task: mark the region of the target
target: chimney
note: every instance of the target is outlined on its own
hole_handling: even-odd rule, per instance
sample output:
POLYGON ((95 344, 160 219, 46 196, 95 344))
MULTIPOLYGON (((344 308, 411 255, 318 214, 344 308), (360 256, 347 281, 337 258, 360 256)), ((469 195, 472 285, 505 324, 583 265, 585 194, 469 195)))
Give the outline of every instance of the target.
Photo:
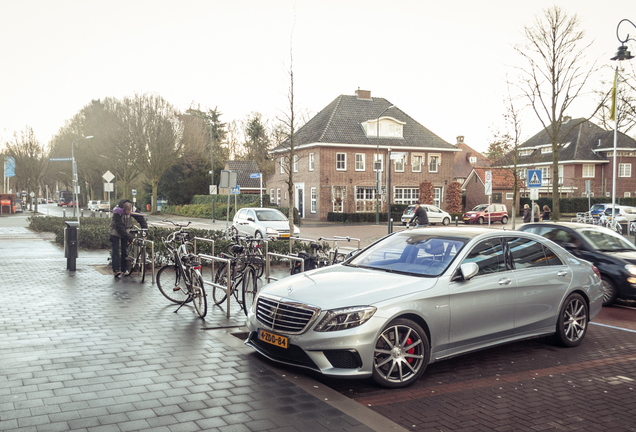
POLYGON ((355 92, 358 99, 365 100, 371 100, 371 91, 367 90, 361 90, 358 88, 355 92))
POLYGON ((563 124, 567 123, 571 120, 571 116, 564 116, 563 119, 563 124))
POLYGON ((457 136, 457 144, 464 143, 464 136, 457 136))

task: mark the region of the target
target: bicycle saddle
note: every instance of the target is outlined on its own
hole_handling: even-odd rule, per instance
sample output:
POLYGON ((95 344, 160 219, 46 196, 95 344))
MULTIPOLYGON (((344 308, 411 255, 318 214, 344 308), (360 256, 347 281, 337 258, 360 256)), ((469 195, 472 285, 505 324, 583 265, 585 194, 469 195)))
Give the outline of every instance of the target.
POLYGON ((312 249, 317 250, 322 250, 322 245, 321 245, 317 243, 311 243, 310 246, 312 249))
POLYGON ((232 248, 232 252, 235 254, 239 254, 243 252, 244 248, 242 245, 233 245, 232 248))

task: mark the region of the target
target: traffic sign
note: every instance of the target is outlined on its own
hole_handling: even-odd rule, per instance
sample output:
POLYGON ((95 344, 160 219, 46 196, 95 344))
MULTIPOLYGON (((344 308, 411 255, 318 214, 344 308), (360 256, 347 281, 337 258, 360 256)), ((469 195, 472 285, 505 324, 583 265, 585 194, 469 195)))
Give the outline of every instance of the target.
POLYGON ((107 182, 109 183, 116 177, 109 171, 105 172, 102 177, 107 182))
POLYGON ((136 189, 132 189, 132 194, 134 197, 137 193, 136 189))
POLYGON ((240 194, 240 185, 237 185, 235 188, 231 188, 231 194, 240 194))
POLYGON ((53 157, 48 159, 50 160, 48 161, 71 161, 74 159, 71 157, 53 157))
POLYGON ((538 169, 533 169, 535 170, 527 170, 527 187, 530 188, 538 188, 542 186, 542 170, 538 169))
POLYGON ((251 173, 250 176, 250 178, 259 178, 261 177, 261 173, 251 173))
POLYGON ((485 171, 485 195, 490 196, 488 195, 492 195, 492 171, 485 171))

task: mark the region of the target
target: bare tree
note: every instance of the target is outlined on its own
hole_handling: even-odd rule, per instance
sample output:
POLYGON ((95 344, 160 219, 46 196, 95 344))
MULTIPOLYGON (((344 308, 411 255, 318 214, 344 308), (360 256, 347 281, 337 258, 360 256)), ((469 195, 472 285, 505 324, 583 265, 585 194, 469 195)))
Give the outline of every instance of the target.
POLYGON ((35 212, 37 212, 39 192, 40 187, 44 185, 44 179, 49 169, 48 155, 46 149, 35 137, 33 130, 29 126, 19 134, 15 134, 12 142, 7 143, 7 154, 15 159, 15 175, 21 182, 29 192, 34 192, 35 212))
MULTIPOLYGON (((616 110, 617 120, 617 130, 626 134, 636 127, 636 71, 630 62, 620 62, 622 67, 624 63, 629 64, 629 70, 619 71, 617 81, 617 91, 616 96, 618 109, 616 110)), ((614 122, 611 118, 611 95, 613 84, 613 73, 611 82, 607 80, 601 81, 601 89, 594 91, 600 107, 595 116, 595 118, 604 129, 611 130, 614 128, 614 122)))
MULTIPOLYGON (((577 15, 570 16, 556 5, 543 11, 542 17, 537 17, 533 26, 523 28, 527 44, 514 48, 528 63, 528 69, 518 68, 523 72, 519 87, 533 109, 551 140, 553 160, 553 178, 558 180, 558 162, 559 138, 568 134, 562 134, 563 120, 565 112, 580 95, 589 78, 596 70, 595 64, 589 67, 584 56, 591 43, 584 43, 585 32, 579 29, 580 22, 577 15)), ((552 187, 553 208, 552 217, 556 220, 560 219, 558 181, 554 181, 552 187)))

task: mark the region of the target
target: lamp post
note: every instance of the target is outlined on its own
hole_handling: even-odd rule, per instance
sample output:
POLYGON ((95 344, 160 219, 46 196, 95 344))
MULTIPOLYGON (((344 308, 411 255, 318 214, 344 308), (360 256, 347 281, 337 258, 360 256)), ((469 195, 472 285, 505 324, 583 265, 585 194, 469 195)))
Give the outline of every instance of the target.
POLYGON ((77 164, 74 157, 74 143, 81 139, 92 139, 94 136, 88 136, 84 137, 80 137, 72 141, 71 149, 72 147, 72 161, 73 165, 72 169, 73 181, 72 180, 73 188, 73 204, 74 216, 77 215, 78 227, 80 223, 79 213, 79 209, 77 201, 77 192, 78 182, 77 184, 78 177, 77 164), (77 214, 75 213, 77 209, 77 214))
MULTIPOLYGON (((614 122, 613 165, 612 203, 612 226, 615 226, 616 221, 615 207, 616 187, 617 167, 616 163, 617 159, 617 140, 618 106, 617 95, 618 91, 617 87, 618 81, 618 64, 615 70, 614 86, 613 88, 612 103, 614 122)), ((628 50, 626 44, 630 39, 629 34, 627 34, 625 39, 621 39, 619 35, 619 27, 623 22, 627 22, 636 28, 636 25, 628 19, 623 19, 618 23, 616 31, 617 38, 621 44, 615 56, 610 59, 616 61, 630 60, 635 57, 628 50)))
POLYGON ((376 225, 380 224, 379 223, 379 205, 380 183, 380 176, 381 172, 380 168, 379 151, 380 136, 379 132, 380 124, 379 125, 380 118, 386 111, 394 107, 394 105, 390 105, 390 106, 384 109, 378 116, 376 126, 377 137, 376 160, 374 164, 374 169, 376 173, 376 225))
MULTIPOLYGON (((210 130, 210 149, 211 171, 210 169, 211 178, 210 195, 212 195, 212 189, 214 186, 213 160, 213 140, 214 142, 213 126, 212 122, 208 118, 192 113, 185 112, 184 115, 196 117, 203 120, 209 124, 210 130)), ((212 204, 212 222, 215 223, 215 201, 213 195, 211 200, 212 204)))

